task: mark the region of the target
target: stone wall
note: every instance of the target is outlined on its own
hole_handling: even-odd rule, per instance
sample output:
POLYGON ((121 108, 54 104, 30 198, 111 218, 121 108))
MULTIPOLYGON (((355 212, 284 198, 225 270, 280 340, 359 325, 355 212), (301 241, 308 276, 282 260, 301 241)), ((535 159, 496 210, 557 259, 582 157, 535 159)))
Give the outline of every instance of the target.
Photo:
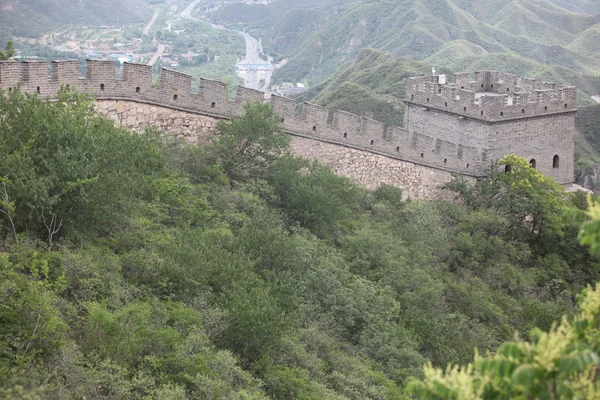
MULTIPOLYGON (((441 186, 450 181, 452 177, 451 172, 435 169, 369 152, 302 137, 292 137, 291 150, 293 154, 307 158, 315 159, 327 166, 336 174, 354 179, 368 189, 374 189, 384 183, 402 188, 404 198, 408 197, 426 199, 453 199, 452 193, 441 189, 441 186)), ((469 182, 474 182, 475 178, 468 177, 469 182)))
MULTIPOLYGON (((337 149, 350 148, 382 157, 406 166, 414 166, 418 179, 425 179, 416 171, 435 170, 434 175, 447 176, 453 171, 470 177, 483 177, 487 164, 507 154, 515 153, 534 160, 542 172, 565 184, 573 181, 576 89, 571 86, 558 88, 553 84, 491 71, 479 71, 473 76, 467 73, 454 73, 454 82, 446 83, 445 76, 416 77, 408 79, 406 83, 404 127, 388 126, 380 122, 343 111, 332 111, 310 103, 296 104, 296 100, 275 96, 270 100, 276 113, 280 115, 282 130, 294 136, 307 138, 327 144, 324 148, 337 149), (560 167, 553 161, 556 157, 560 158, 560 167)), ((36 93, 43 98, 54 100, 60 87, 65 85, 90 95, 98 101, 100 110, 123 126, 138 130, 148 125, 158 126, 171 135, 195 143, 214 127, 215 121, 241 115, 245 104, 264 100, 264 93, 240 86, 232 98, 225 83, 201 78, 198 90, 192 90, 191 77, 176 71, 161 69, 159 80, 154 80, 151 66, 125 63, 121 74, 117 74, 113 61, 86 61, 84 76, 79 76, 80 66, 76 60, 51 62, 30 62, 0 61, 0 89, 9 91, 18 88, 25 93, 36 93)), ((365 178, 362 170, 359 174, 364 182, 391 178, 365 178)), ((372 174, 389 174, 375 166, 372 174)))
POLYGON ((116 126, 130 129, 138 132, 142 132, 149 127, 154 127, 167 134, 171 137, 184 139, 191 144, 196 144, 206 138, 208 133, 214 130, 218 121, 217 118, 181 111, 159 106, 120 100, 101 100, 96 102, 97 110, 109 119, 114 120, 116 126))
MULTIPOLYGON (((350 178, 369 189, 374 189, 384 183, 403 188, 404 197, 430 199, 451 198, 451 194, 439 188, 451 180, 451 173, 361 150, 294 135, 291 145, 291 152, 298 156, 316 160, 329 167, 336 174, 350 178)), ((193 113, 175 110, 164 107, 122 100, 100 100, 96 102, 98 111, 108 118, 114 121, 116 126, 142 132, 149 127, 154 127, 174 138, 182 138, 191 144, 201 143, 215 129, 218 119, 193 113)))

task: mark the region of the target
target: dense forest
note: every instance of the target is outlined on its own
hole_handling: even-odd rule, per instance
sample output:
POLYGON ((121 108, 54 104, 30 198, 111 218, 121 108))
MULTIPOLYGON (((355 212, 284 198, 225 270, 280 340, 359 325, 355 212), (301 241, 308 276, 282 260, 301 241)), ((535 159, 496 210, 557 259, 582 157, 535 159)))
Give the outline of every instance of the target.
MULTIPOLYGON (((152 129, 141 135, 118 129, 95 113, 91 100, 65 89, 55 103, 16 92, 0 94, 0 398, 23 399, 402 399, 413 395, 435 398, 471 398, 467 394, 511 397, 518 392, 502 377, 513 372, 541 343, 556 349, 554 358, 535 358, 543 367, 568 350, 573 358, 556 361, 567 374, 588 374, 573 391, 593 387, 589 365, 598 365, 597 349, 583 346, 583 337, 596 347, 600 294, 588 289, 588 297, 577 295, 600 278, 599 259, 582 246, 578 237, 587 206, 585 195, 567 195, 562 187, 530 168, 524 160, 510 155, 489 169, 489 176, 472 186, 458 176, 446 187, 456 195, 457 202, 405 199, 400 188, 385 185, 371 192, 317 164, 288 154, 289 137, 277 131, 280 119, 268 104, 249 104, 243 117, 219 123, 218 133, 199 146, 187 146, 152 129), (440 372, 448 365, 474 362, 475 367, 440 372), (498 352, 493 358, 474 357, 474 348, 481 354, 498 352), (552 328, 562 315, 567 316, 559 328, 552 328), (483 380, 480 373, 502 381, 483 380), (560 331, 562 340, 550 341, 560 331)), ((515 375, 519 385, 561 379, 562 385, 547 385, 547 392, 565 394, 563 375, 537 375, 533 366, 515 375)), ((598 227, 590 224, 582 237, 587 244, 597 244, 598 227)))

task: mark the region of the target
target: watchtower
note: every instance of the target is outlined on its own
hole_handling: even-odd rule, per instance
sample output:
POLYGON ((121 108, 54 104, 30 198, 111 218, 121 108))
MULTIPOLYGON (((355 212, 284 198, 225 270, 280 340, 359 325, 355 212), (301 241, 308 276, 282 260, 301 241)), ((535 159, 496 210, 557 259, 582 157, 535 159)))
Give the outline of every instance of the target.
MULTIPOLYGON (((572 183, 574 179, 574 153, 576 89, 573 85, 557 88, 555 84, 493 71, 477 71, 474 76, 469 73, 455 73, 453 82, 448 82, 445 75, 408 78, 406 86, 404 125, 411 136, 421 134, 432 137, 436 141, 454 142, 456 150, 455 154, 445 155, 444 164, 450 157, 462 172, 475 176, 483 175, 486 166, 493 160, 497 160, 508 154, 515 154, 526 158, 534 168, 563 184, 572 183), (464 153, 464 149, 470 149, 469 154, 464 153)), ((434 157, 434 148, 430 157, 434 157)))

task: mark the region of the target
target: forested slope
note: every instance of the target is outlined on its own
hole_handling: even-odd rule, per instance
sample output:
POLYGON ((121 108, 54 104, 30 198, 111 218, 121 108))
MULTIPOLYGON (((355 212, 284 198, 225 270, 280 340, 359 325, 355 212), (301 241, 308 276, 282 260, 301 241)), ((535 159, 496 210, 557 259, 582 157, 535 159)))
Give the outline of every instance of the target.
POLYGON ((495 173, 472 188, 458 178, 448 187, 462 199, 461 203, 403 200, 401 190, 387 185, 369 192, 322 166, 284 154, 290 138, 276 132, 280 120, 267 105, 249 105, 244 117, 220 125, 220 134, 209 143, 195 148, 167 139, 154 130, 142 136, 117 129, 97 115, 83 97, 65 91, 58 102, 48 103, 13 92, 0 98, 0 179, 0 397, 16 398, 207 399, 401 399, 410 376, 423 377, 422 366, 428 361, 437 367, 472 361, 474 348, 493 351, 516 334, 525 337, 534 326, 547 330, 562 314, 571 315, 576 311, 576 295, 589 283, 600 280, 599 260, 578 244, 578 210, 586 207, 583 196, 567 196, 561 187, 528 167, 525 161, 510 157, 502 161, 515 167, 512 174, 495 173))
POLYGON ((84 25, 100 25, 109 24, 122 25, 137 22, 143 22, 150 19, 152 12, 145 0, 32 0, 0 0, 0 44, 13 36, 35 37, 61 26, 73 24, 84 25))
POLYGON ((226 4, 211 15, 216 21, 245 26, 263 37, 269 53, 289 59, 289 63, 275 74, 279 80, 295 80, 308 79, 313 85, 331 74, 345 62, 354 59, 360 50, 368 47, 425 62, 437 67, 448 67, 454 70, 471 70, 492 66, 498 70, 576 84, 587 94, 596 94, 600 89, 597 48, 594 40, 600 20, 592 8, 583 6, 594 2, 571 2, 578 12, 570 11, 546 0, 489 0, 481 1, 463 0, 341 1, 331 0, 317 4, 310 2, 299 5, 295 2, 277 0, 268 5, 242 6, 237 3, 226 4))

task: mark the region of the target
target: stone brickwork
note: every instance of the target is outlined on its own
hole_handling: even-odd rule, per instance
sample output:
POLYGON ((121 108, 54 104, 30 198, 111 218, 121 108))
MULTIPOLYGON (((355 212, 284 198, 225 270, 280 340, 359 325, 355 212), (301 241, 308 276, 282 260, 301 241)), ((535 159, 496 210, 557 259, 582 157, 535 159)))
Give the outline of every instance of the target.
POLYGON ((210 132, 214 131, 218 119, 198 114, 175 110, 165 107, 120 100, 99 100, 96 107, 99 112, 109 119, 114 120, 116 126, 130 129, 138 132, 142 132, 149 127, 156 127, 161 131, 167 133, 170 137, 181 138, 192 144, 196 144, 206 138, 210 132))
MULTIPOLYGON (((440 199, 453 200, 454 194, 440 188, 452 179, 452 174, 449 172, 395 159, 381 155, 302 137, 294 137, 291 144, 291 153, 307 158, 315 159, 327 166, 336 174, 354 179, 368 189, 375 189, 382 184, 387 184, 403 188, 403 198, 440 199)), ((474 182, 475 178, 467 177, 468 182, 474 182)))
MULTIPOLYGON (((382 182, 395 182, 398 186, 415 187, 406 193, 429 197, 419 190, 432 190, 430 182, 443 182, 453 172, 480 178, 491 161, 511 153, 526 157, 542 172, 565 184, 573 181, 576 89, 570 86, 558 88, 553 84, 491 71, 481 71, 473 75, 457 72, 452 83, 446 83, 445 76, 408 78, 406 86, 404 127, 388 126, 380 122, 343 111, 333 111, 305 102, 299 108, 294 100, 277 96, 271 98, 274 109, 281 117, 282 129, 289 134, 311 140, 295 140, 296 144, 302 142, 306 146, 294 146, 298 154, 318 158, 340 173, 351 176, 349 171, 355 171, 357 179, 369 187, 382 182), (328 154, 347 154, 348 149, 361 150, 334 162, 328 154), (368 153, 374 155, 364 162, 361 156, 368 153), (365 165, 373 166, 373 171, 365 171, 365 165), (429 179, 426 171, 436 178, 429 179)), ((171 135, 184 138, 193 144, 201 140, 219 119, 227 119, 241 114, 246 102, 263 101, 264 93, 239 86, 233 99, 229 98, 227 84, 201 78, 198 91, 191 91, 191 76, 162 68, 158 82, 153 82, 152 67, 126 63, 118 80, 113 61, 87 61, 84 76, 80 77, 78 61, 28 62, 0 61, 0 89, 11 90, 17 88, 26 93, 37 93, 44 98, 53 99, 62 84, 92 95, 97 101, 99 110, 122 126, 140 130, 147 126, 157 126, 171 135)))
POLYGON ((574 155, 576 88, 572 86, 557 88, 555 84, 491 71, 479 71, 473 75, 466 73, 455 73, 453 83, 446 83, 446 76, 414 77, 407 80, 404 102, 406 106, 405 123, 410 138, 424 134, 429 138, 431 163, 437 166, 451 165, 452 169, 475 176, 482 174, 491 160, 496 160, 507 154, 515 154, 527 158, 535 168, 564 184, 574 182, 574 155), (440 155, 438 149, 445 153, 440 155))

